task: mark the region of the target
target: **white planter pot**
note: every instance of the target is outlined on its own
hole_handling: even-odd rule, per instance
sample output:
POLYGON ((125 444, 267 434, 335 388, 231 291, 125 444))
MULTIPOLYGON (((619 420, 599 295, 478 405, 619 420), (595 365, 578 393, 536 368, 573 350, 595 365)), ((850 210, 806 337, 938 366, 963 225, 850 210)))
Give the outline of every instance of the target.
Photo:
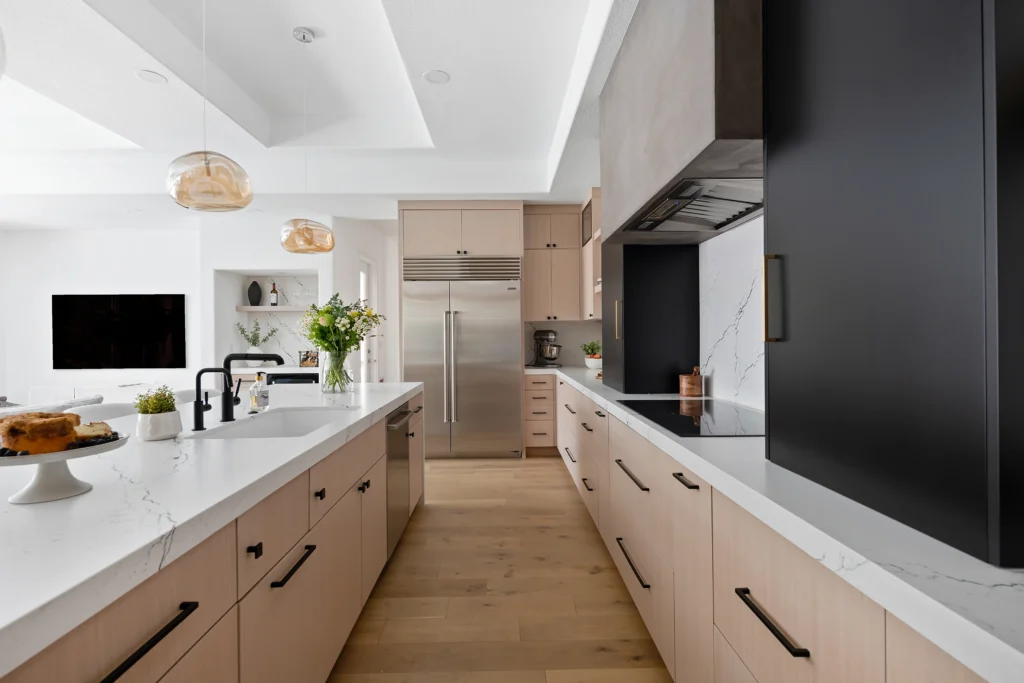
MULTIPOLYGON (((262 365, 264 361, 254 360, 249 360, 245 363, 250 367, 258 367, 262 365)), ((255 346, 251 347, 247 350, 247 353, 252 354, 263 354, 262 350, 255 346)))
POLYGON ((597 358, 585 357, 585 364, 587 368, 592 369, 603 369, 603 358, 597 358))
POLYGON ((179 412, 157 414, 139 414, 137 424, 137 436, 144 441, 153 441, 171 439, 180 434, 182 430, 182 424, 179 412))

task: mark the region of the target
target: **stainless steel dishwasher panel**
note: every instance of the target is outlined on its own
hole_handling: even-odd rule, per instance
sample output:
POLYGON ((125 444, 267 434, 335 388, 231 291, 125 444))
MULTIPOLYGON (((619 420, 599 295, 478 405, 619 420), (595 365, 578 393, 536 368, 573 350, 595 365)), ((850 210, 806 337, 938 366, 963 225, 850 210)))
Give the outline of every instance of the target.
POLYGON ((410 471, 409 458, 410 448, 409 421, 414 413, 408 409, 407 402, 388 415, 386 423, 387 427, 387 452, 386 456, 387 484, 387 526, 388 558, 390 559, 404 531, 410 515, 410 471))

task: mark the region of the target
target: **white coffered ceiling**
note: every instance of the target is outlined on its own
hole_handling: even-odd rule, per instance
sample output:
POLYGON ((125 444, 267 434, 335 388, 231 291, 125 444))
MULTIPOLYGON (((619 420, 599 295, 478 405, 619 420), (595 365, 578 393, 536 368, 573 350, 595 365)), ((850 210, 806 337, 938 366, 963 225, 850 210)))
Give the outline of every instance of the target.
MULTIPOLYGON (((596 131, 596 99, 638 0, 206 0, 206 118, 208 146, 239 161, 250 172, 257 198, 271 210, 306 203, 323 212, 369 218, 395 217, 395 201, 408 197, 518 197, 556 201, 579 201, 590 186, 599 184, 596 131), (291 37, 295 26, 309 26, 318 37, 306 46, 291 37), (425 82, 422 74, 438 68, 452 75, 445 86, 425 82)), ((202 147, 203 109, 202 0, 0 0, 0 22, 7 44, 7 74, 0 82, 0 196, 0 227, 72 224, 78 209, 89 224, 125 223, 126 208, 164 216, 162 197, 167 163, 175 156, 202 147), (168 83, 156 86, 135 76, 143 68, 163 74, 168 83)))

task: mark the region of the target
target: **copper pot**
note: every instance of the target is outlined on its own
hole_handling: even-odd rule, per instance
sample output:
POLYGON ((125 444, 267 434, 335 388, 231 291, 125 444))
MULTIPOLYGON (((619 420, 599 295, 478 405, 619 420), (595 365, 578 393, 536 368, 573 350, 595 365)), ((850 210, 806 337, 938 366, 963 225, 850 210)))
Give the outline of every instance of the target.
POLYGON ((700 374, 700 370, 699 366, 694 366, 693 371, 691 375, 679 375, 680 391, 680 395, 686 397, 699 397, 703 396, 703 378, 700 374))

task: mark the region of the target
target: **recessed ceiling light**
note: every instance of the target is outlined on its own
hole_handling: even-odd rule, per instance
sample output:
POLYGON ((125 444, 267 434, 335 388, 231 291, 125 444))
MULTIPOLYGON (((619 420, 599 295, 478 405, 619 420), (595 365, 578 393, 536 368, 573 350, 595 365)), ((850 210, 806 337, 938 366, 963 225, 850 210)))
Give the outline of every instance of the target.
POLYGON ((442 70, 432 70, 423 74, 423 79, 429 83, 436 85, 446 84, 450 79, 450 75, 446 72, 442 70))
POLYGON ((162 85, 167 83, 167 77, 157 72, 149 70, 139 70, 135 74, 139 79, 151 84, 162 85))

